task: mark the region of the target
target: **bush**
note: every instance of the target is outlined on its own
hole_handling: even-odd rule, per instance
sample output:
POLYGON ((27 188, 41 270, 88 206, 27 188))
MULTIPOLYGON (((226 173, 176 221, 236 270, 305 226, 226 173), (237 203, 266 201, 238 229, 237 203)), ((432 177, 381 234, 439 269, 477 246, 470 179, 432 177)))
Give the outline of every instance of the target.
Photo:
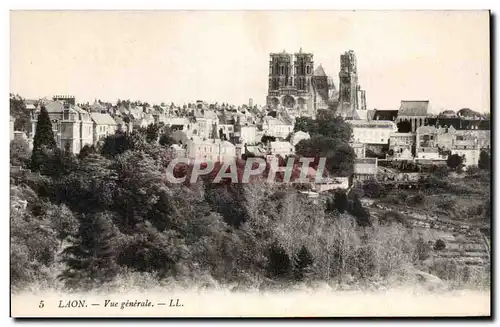
POLYGON ((363 186, 364 195, 371 198, 377 198, 381 197, 383 189, 383 188, 376 180, 370 179, 364 181, 363 186))
POLYGON ((435 243, 434 248, 434 250, 439 251, 441 251, 445 249, 446 248, 446 244, 445 243, 442 239, 438 239, 435 243))
POLYGON ((415 205, 421 205, 425 203, 426 198, 424 194, 420 192, 419 193, 413 196, 409 199, 409 203, 415 205))
POLYGON ((407 222, 407 218, 402 214, 400 212, 394 211, 386 211, 379 219, 380 226, 381 225, 390 225, 394 223, 401 224, 402 226, 409 227, 409 223, 407 222))
POLYGON ((416 252, 418 260, 423 261, 427 259, 430 255, 431 247, 428 243, 424 241, 422 237, 419 237, 417 241, 416 250, 416 252))

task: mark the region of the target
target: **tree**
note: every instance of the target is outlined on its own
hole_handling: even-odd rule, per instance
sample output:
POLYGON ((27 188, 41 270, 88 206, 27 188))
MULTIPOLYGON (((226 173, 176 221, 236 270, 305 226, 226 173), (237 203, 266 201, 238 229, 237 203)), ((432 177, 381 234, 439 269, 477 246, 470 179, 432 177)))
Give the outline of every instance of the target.
POLYGON ((479 161, 478 163, 478 167, 483 170, 488 170, 490 169, 491 159, 490 161, 490 156, 486 151, 482 150, 480 153, 479 161))
POLYGON ((80 151, 78 157, 80 160, 85 158, 91 154, 95 154, 97 153, 96 148, 92 145, 93 146, 89 146, 87 143, 80 151))
POLYGON ((357 224, 361 227, 365 227, 372 226, 372 224, 369 211, 363 207, 358 196, 356 194, 352 202, 351 209, 349 213, 353 215, 356 219, 357 224))
POLYGON ((407 133, 411 132, 411 123, 407 121, 399 121, 401 122, 397 123, 398 132, 401 133, 407 133))
POLYGON ((363 189, 364 193, 367 197, 374 198, 379 198, 382 194, 383 189, 382 187, 376 180, 372 179, 369 179, 364 181, 363 185, 363 189))
POLYGON ((416 252, 418 259, 418 260, 422 261, 427 259, 429 257, 431 248, 429 244, 424 241, 422 237, 419 237, 417 241, 416 248, 416 252))
POLYGON ((434 246, 434 250, 439 251, 441 251, 445 249, 446 248, 446 244, 445 243, 442 239, 438 239, 435 244, 434 246))
POLYGON ((159 132, 159 128, 157 124, 152 124, 154 123, 150 124, 149 124, 146 129, 146 141, 150 143, 155 142, 158 140, 159 132))
POLYGON ((30 155, 31 151, 30 151, 28 143, 24 140, 12 140, 10 143, 10 161, 11 165, 16 166, 24 166, 28 164, 30 160, 30 155))
POLYGON ((159 140, 159 144, 163 146, 168 147, 176 143, 175 141, 169 134, 165 133, 163 134, 162 134, 159 140))
POLYGON ((31 160, 31 169, 37 171, 42 163, 42 160, 44 148, 50 150, 56 148, 56 144, 49 115, 45 107, 42 105, 38 119, 34 138, 32 155, 31 160))
POLYGON ((295 280, 300 281, 304 279, 307 275, 313 263, 313 258, 311 254, 305 246, 306 245, 303 245, 297 254, 295 258, 294 265, 294 276, 295 280))
POLYGON ((128 150, 132 148, 131 139, 130 141, 130 136, 124 133, 117 132, 116 134, 107 136, 104 141, 104 143, 101 150, 101 154, 105 156, 109 156, 113 157, 123 153, 128 150))
POLYGON ((344 213, 348 208, 349 205, 348 200, 346 193, 341 191, 342 192, 336 192, 334 198, 334 206, 336 210, 340 213, 344 213))
POLYGON ((274 142, 276 141, 276 137, 272 136, 264 135, 261 140, 261 143, 265 144, 269 141, 270 142, 274 142))
POLYGON ((275 279, 279 279, 288 277, 291 270, 291 261, 289 256, 281 245, 276 241, 271 244, 268 255, 268 273, 271 278, 275 279))
POLYGON ((79 231, 72 241, 72 245, 63 250, 63 261, 66 265, 66 269, 58 277, 64 281, 66 287, 73 289, 82 287, 86 289, 101 285, 110 280, 116 275, 118 268, 112 243, 114 235, 111 222, 106 213, 98 213, 88 217, 85 216, 81 217, 79 231))
POLYGON ((447 161, 447 166, 460 172, 463 166, 463 164, 464 158, 461 156, 457 154, 453 154, 453 155, 448 156, 447 161))
POLYGON ((10 94, 10 115, 15 118, 14 127, 15 131, 20 131, 29 132, 31 127, 30 126, 31 124, 29 110, 26 109, 26 105, 24 99, 17 95, 10 94))

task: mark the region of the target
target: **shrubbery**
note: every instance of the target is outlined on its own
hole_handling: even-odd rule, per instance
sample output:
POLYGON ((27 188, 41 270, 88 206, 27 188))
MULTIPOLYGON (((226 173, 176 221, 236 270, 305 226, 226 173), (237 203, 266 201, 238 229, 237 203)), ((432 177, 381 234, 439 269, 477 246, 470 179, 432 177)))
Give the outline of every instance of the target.
MULTIPOLYGON (((19 288, 42 281, 49 281, 66 288, 97 288, 116 284, 118 279, 136 279, 155 284, 186 280, 228 284, 233 282, 264 283, 268 280, 288 283, 321 280, 333 283, 344 283, 347 279, 364 280, 402 275, 421 253, 413 230, 404 227, 405 217, 389 214, 379 222, 373 220, 368 209, 362 206, 359 193, 351 191, 349 196, 341 192, 334 194, 324 206, 312 202, 292 188, 277 184, 260 183, 240 184, 199 182, 190 185, 170 184, 165 177, 166 167, 171 157, 167 148, 140 133, 114 135, 105 140, 102 148, 84 150, 79 157, 56 149, 44 149, 36 154, 37 172, 12 172, 11 179, 11 269, 13 286, 19 288), (399 223, 388 224, 392 220, 399 223)), ((376 197, 380 192, 378 184, 368 185, 364 191, 376 197)), ((393 191, 389 196, 397 197, 404 203, 403 192, 393 191)), ((422 198, 417 194, 411 200, 420 203, 422 198)))

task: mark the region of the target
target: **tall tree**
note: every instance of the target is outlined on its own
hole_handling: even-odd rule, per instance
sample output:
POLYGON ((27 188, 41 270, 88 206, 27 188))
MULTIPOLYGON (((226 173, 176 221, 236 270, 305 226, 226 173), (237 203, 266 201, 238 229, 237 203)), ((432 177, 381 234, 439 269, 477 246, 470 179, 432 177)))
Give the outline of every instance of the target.
POLYGON ((71 289, 80 288, 86 289, 101 285, 110 280, 116 275, 118 268, 114 251, 112 247, 112 241, 115 235, 112 229, 112 224, 106 213, 99 213, 90 217, 82 217, 78 233, 72 242, 72 246, 67 247, 63 252, 63 260, 66 264, 66 269, 58 277, 65 282, 65 286, 71 289))
POLYGON ((447 166, 458 171, 459 172, 462 170, 464 158, 461 156, 457 154, 452 154, 454 155, 449 155, 447 159, 447 166))
POLYGON ((39 170, 41 164, 43 160, 43 155, 44 149, 51 150, 56 149, 56 144, 49 115, 45 107, 46 106, 42 106, 38 117, 34 139, 33 146, 31 161, 31 169, 35 170, 39 170))
POLYGON ((489 170, 490 168, 490 155, 484 150, 480 152, 480 155, 478 165, 479 168, 485 170, 489 170))
POLYGON ((283 247, 277 242, 274 242, 271 246, 269 250, 268 259, 268 273, 271 278, 279 279, 288 277, 291 271, 292 266, 290 258, 283 247))
POLYGON ((294 276, 297 281, 300 281, 304 279, 310 271, 310 267, 312 266, 313 262, 313 258, 311 254, 307 248, 303 245, 297 254, 295 259, 294 266, 294 276))
POLYGON ((335 209, 340 213, 344 213, 348 208, 348 200, 347 196, 345 192, 341 191, 342 192, 337 192, 335 193, 334 202, 335 209))
POLYGON ((365 208, 363 207, 358 195, 355 195, 355 196, 352 203, 351 209, 349 213, 353 215, 356 219, 357 224, 361 227, 365 227, 372 226, 372 222, 371 220, 369 211, 365 208))
POLYGON ((16 119, 14 125, 14 130, 19 131, 30 132, 30 117, 29 110, 26 109, 26 105, 24 99, 18 95, 10 94, 10 115, 16 119))
POLYGON ((146 129, 146 138, 147 142, 152 143, 157 141, 158 140, 159 132, 159 128, 157 124, 154 124, 152 123, 148 125, 146 129))

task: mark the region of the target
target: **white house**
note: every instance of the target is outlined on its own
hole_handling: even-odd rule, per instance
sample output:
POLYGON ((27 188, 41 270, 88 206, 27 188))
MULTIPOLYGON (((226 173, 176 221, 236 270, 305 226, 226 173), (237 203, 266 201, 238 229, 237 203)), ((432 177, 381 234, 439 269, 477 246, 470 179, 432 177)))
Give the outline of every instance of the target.
POLYGON ((451 155, 456 154, 460 156, 463 156, 464 158, 463 164, 467 167, 473 166, 477 166, 479 162, 480 151, 479 147, 475 146, 456 146, 451 149, 451 155))
POLYGON ((93 143, 96 144, 100 141, 107 137, 108 135, 112 135, 116 133, 118 126, 114 119, 108 114, 104 114, 99 112, 91 112, 90 115, 93 122, 93 143))
POLYGON ((257 136, 257 129, 255 125, 242 125, 241 128, 241 137, 240 135, 243 144, 244 144, 248 143, 253 144, 258 141, 257 136))
POLYGON ((263 129, 265 135, 272 136, 279 138, 286 138, 289 134, 293 132, 294 124, 289 122, 285 122, 283 119, 275 118, 271 116, 265 116, 263 120, 262 127, 262 131, 263 129))
POLYGON ((353 133, 353 143, 378 144, 382 145, 389 144, 389 141, 391 134, 397 132, 397 127, 395 123, 391 121, 359 120, 348 120, 347 122, 352 125, 353 133))
MULTIPOLYGON (((88 112, 75 105, 74 105, 57 100, 55 101, 47 101, 45 106, 51 120, 57 146, 62 149, 67 149, 76 154, 86 145, 93 145, 93 123, 88 112)), ((38 113, 37 110, 32 110, 32 134, 36 131, 36 126, 38 113)), ((30 135, 31 138, 35 135, 30 135)))
POLYGON ((236 160, 236 150, 235 146, 231 143, 227 141, 223 141, 218 139, 200 139, 199 137, 193 136, 187 143, 187 157, 190 159, 202 160, 211 161, 230 162, 236 160))
POLYGON ((274 142, 269 142, 268 151, 270 154, 275 155, 279 155, 284 158, 287 156, 292 155, 295 153, 294 147, 290 142, 282 141, 276 141, 274 142))

